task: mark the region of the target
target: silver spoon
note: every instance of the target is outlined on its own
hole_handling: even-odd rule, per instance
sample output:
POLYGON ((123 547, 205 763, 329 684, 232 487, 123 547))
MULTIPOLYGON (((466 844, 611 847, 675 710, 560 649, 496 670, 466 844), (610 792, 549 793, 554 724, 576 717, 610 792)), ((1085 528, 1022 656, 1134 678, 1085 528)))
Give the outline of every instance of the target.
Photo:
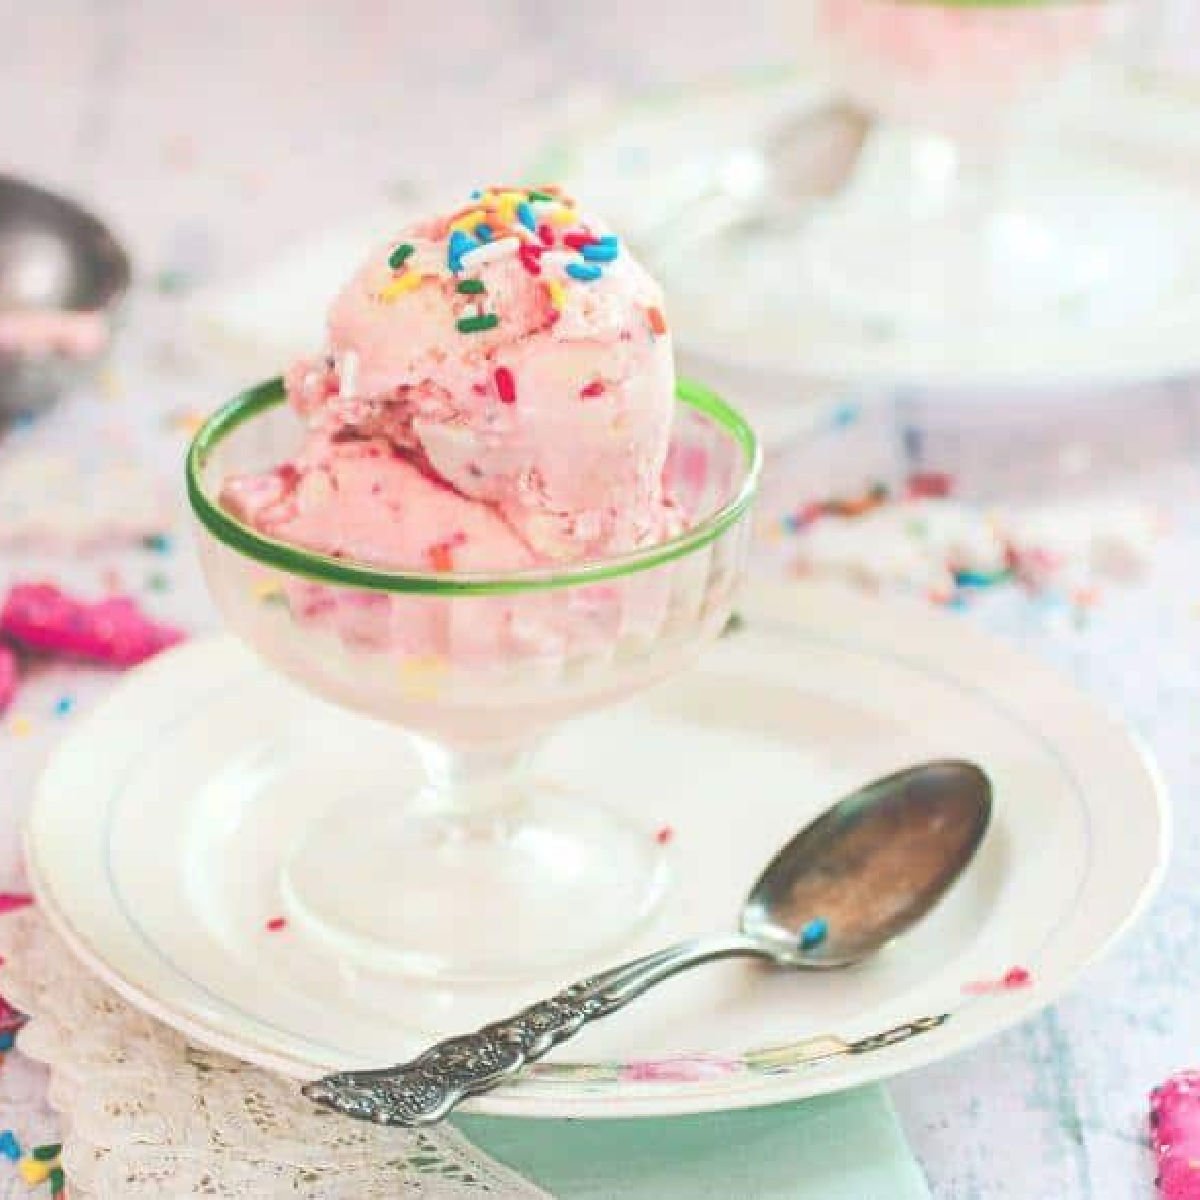
POLYGON ((771 127, 757 145, 741 147, 725 156, 708 182, 637 239, 646 247, 689 246, 698 238, 733 231, 752 231, 769 226, 792 231, 823 202, 839 194, 848 184, 857 167, 874 122, 870 114, 846 100, 834 100, 820 106, 790 113, 771 127))
POLYGON ((352 1117, 388 1125, 418 1126, 440 1121, 463 1099, 499 1085, 591 1021, 609 1015, 669 977, 705 963, 736 956, 757 957, 784 968, 828 969, 848 966, 872 954, 923 918, 959 877, 979 847, 991 818, 991 785, 979 767, 960 761, 937 761, 910 768, 877 781, 841 800, 798 834, 772 860, 751 890, 741 912, 740 932, 690 940, 581 981, 507 1019, 437 1044, 410 1062, 383 1069, 335 1073, 304 1086, 306 1097, 352 1117))

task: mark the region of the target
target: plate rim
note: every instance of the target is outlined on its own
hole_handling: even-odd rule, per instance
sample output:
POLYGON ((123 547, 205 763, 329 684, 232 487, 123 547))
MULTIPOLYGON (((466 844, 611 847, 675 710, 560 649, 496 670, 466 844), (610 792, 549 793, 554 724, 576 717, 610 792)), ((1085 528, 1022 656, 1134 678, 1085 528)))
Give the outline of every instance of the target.
MULTIPOLYGON (((1015 1025, 1056 1002, 1127 933, 1153 899, 1169 862, 1172 833, 1171 810, 1166 788, 1156 762, 1141 737, 1094 696, 1081 690, 1055 670, 997 637, 904 598, 881 600, 838 586, 760 584, 749 589, 740 608, 762 622, 803 626, 804 597, 817 597, 817 607, 851 604, 859 618, 881 613, 890 624, 915 622, 936 639, 962 639, 1000 654, 1069 690, 1093 718, 1120 733, 1130 764, 1135 767, 1154 803, 1138 809, 1141 820, 1155 820, 1153 861, 1147 863, 1139 881, 1126 885, 1132 895, 1121 917, 1083 947, 1078 959, 1035 988, 988 999, 990 1020, 953 1023, 930 1043, 921 1037, 905 1046, 889 1045, 887 1053, 846 1057, 832 1081, 816 1079, 804 1069, 778 1075, 765 1072, 749 1079, 714 1079, 709 1087, 690 1080, 687 1090, 661 1090, 639 1084, 638 1090, 587 1091, 586 1079, 575 1090, 514 1086, 473 1099, 463 1111, 495 1115, 532 1117, 656 1117, 757 1107, 879 1081, 959 1053, 1015 1025)), ((184 1011, 109 963, 56 899, 54 886, 39 864, 34 826, 46 789, 41 781, 24 830, 25 855, 32 889, 51 925, 82 964, 128 1002, 200 1044, 293 1078, 310 1078, 320 1072, 310 1062, 256 1041, 254 1027, 235 1035, 184 1011)), ((191 646, 237 643, 231 634, 192 641, 191 646)), ((46 769, 66 754, 75 733, 59 744, 46 769)), ((188 652, 186 646, 158 658, 163 664, 171 654, 188 652)), ((98 714, 109 702, 108 698, 94 710, 98 714)), ((110 696, 127 686, 122 681, 110 696)))

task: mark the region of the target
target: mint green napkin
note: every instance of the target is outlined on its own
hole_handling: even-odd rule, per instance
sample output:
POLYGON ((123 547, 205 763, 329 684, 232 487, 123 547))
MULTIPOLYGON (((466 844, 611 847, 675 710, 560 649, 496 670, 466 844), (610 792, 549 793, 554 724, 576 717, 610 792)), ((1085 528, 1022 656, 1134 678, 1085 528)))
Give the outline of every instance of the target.
POLYGON ((454 1120, 463 1133, 479 1147, 561 1200, 929 1200, 929 1191, 883 1088, 874 1085, 820 1098, 764 1108, 664 1119, 536 1120, 461 1115, 454 1120))

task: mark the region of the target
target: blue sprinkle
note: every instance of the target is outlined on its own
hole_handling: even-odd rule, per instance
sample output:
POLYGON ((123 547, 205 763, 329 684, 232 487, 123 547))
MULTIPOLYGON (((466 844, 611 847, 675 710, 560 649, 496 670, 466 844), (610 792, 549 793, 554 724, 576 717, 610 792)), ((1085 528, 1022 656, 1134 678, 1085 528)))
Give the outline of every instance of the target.
POLYGON ((469 198, 474 201, 482 198, 482 190, 476 189, 471 191, 469 198))
POLYGON ((531 232, 537 232, 537 222, 536 217, 531 207, 528 202, 522 201, 516 206, 516 215, 521 224, 531 232))
POLYGON ((834 428, 845 428, 855 423, 860 415, 860 407, 856 404, 847 402, 840 405, 834 410, 831 419, 831 423, 834 428))
POLYGON ((55 702, 54 709, 55 714, 59 716, 64 716, 69 714, 73 709, 75 705, 75 700, 73 696, 69 695, 63 695, 55 702))
POLYGON ((585 259, 591 262, 611 262, 617 258, 619 251, 619 246, 607 244, 600 242, 588 244, 582 247, 581 253, 585 259))
POLYGON ((0 1134, 0 1155, 14 1162, 19 1160, 22 1156, 21 1148, 12 1130, 4 1129, 0 1134))
POLYGON ((448 264, 451 271, 455 273, 459 272, 461 268, 461 259, 465 254, 480 244, 463 230, 456 230, 451 233, 448 244, 448 264))
POLYGON ((823 918, 817 918, 808 922, 801 931, 799 942, 799 950, 806 951, 814 949, 822 944, 826 939, 828 932, 828 924, 823 918))
POLYGON ((602 271, 599 266, 587 263, 570 263, 566 268, 566 273, 573 278, 582 281, 595 281, 601 277, 602 271))
POLYGON ((968 570, 962 570, 955 573, 955 582, 957 586, 964 587, 985 588, 1005 580, 1008 576, 1008 571, 987 572, 968 570))
POLYGON ((36 417, 35 413, 28 411, 21 411, 14 414, 11 419, 14 428, 26 428, 34 424, 36 417))
POLYGON ((961 592, 955 592, 946 602, 945 607, 952 610, 961 611, 966 610, 969 606, 969 601, 966 595, 961 592))
POLYGON ((491 226, 485 223, 481 222, 474 227, 474 234, 480 242, 487 242, 492 240, 493 232, 491 226))
POLYGON ((6 1052, 12 1049, 15 1045, 16 1035, 15 1031, 8 1031, 0 1032, 0 1052, 6 1052))
POLYGON ((146 549, 156 553, 165 554, 170 552, 172 548, 172 542, 170 537, 165 534, 152 534, 142 538, 142 546, 146 549))

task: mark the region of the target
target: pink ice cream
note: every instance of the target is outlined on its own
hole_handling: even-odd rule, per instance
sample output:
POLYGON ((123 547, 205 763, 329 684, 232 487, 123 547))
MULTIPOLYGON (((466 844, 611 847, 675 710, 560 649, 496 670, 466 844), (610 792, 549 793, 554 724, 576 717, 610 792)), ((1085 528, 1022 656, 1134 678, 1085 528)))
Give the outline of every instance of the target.
POLYGON ((358 562, 410 570, 501 571, 610 556, 660 541, 680 531, 683 519, 664 491, 663 476, 674 410, 673 358, 658 285, 601 222, 583 215, 557 190, 491 189, 461 211, 414 224, 374 251, 334 301, 329 314, 327 353, 295 363, 286 378, 289 399, 311 429, 302 455, 267 475, 229 479, 222 500, 235 515, 273 537, 358 562))

